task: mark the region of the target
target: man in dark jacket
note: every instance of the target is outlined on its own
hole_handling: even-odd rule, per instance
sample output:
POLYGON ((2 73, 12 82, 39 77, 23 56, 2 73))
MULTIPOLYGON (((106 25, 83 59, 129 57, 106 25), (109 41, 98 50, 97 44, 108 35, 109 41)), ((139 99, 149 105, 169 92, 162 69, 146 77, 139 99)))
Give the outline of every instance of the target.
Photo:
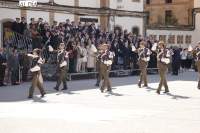
POLYGON ((4 86, 4 79, 5 75, 6 63, 6 57, 3 53, 3 48, 0 48, 0 86, 4 86))
POLYGON ((180 64, 181 60, 180 51, 178 48, 174 48, 173 50, 172 61, 172 73, 173 71, 172 75, 178 75, 178 72, 180 68, 180 64))
POLYGON ((27 28, 27 24, 24 16, 23 18, 22 16, 20 24, 20 30, 21 28, 20 34, 24 34, 25 29, 27 28))
POLYGON ((18 49, 14 48, 11 55, 8 57, 8 63, 10 67, 11 71, 11 79, 12 85, 18 85, 19 83, 19 79, 20 81, 19 76, 19 69, 20 65, 19 64, 19 60, 17 50, 18 49))
POLYGON ((16 20, 17 21, 13 22, 12 27, 12 29, 14 32, 21 33, 20 19, 21 18, 16 18, 16 20))

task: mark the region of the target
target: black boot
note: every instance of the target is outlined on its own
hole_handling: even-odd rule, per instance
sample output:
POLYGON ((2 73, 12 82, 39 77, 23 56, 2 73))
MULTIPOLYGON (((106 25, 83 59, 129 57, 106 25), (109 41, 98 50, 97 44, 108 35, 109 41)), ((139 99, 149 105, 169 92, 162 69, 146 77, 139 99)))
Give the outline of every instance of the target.
POLYGON ((97 83, 94 85, 97 87, 99 87, 99 84, 97 83))
POLYGON ((46 92, 44 92, 41 94, 41 98, 43 98, 45 96, 46 92))
POLYGON ((28 96, 28 99, 32 99, 34 97, 32 96, 28 96))
POLYGON ((157 90, 156 93, 160 95, 160 90, 157 90))
POLYGON ((54 90, 59 91, 58 87, 54 87, 54 90))
POLYGON ((109 89, 108 87, 107 92, 112 93, 112 89, 110 87, 109 89))
POLYGON ((62 89, 63 90, 67 90, 69 88, 67 86, 62 89))
POLYGON ((104 89, 102 88, 100 88, 101 93, 105 92, 104 91, 104 89))

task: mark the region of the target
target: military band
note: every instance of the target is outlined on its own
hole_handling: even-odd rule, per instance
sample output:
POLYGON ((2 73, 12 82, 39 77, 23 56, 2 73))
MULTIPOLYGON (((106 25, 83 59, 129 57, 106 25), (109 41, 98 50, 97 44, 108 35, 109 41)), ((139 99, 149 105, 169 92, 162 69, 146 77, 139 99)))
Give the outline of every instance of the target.
MULTIPOLYGON (((157 66, 160 79, 158 87, 156 92, 160 95, 163 85, 165 89, 163 93, 169 93, 169 89, 166 76, 168 69, 168 65, 171 60, 170 58, 173 54, 171 50, 167 48, 165 42, 161 41, 153 45, 151 49, 147 48, 145 41, 141 41, 138 48, 136 50, 135 46, 132 46, 132 51, 138 54, 138 59, 137 63, 139 67, 140 73, 139 81, 137 85, 139 88, 144 87, 148 87, 147 73, 147 69, 150 59, 151 51, 157 52, 157 66)), ((111 83, 109 77, 109 75, 114 56, 115 56, 114 52, 110 51, 110 44, 101 44, 98 48, 96 63, 97 66, 96 69, 98 73, 97 79, 96 86, 100 86, 100 89, 102 93, 107 91, 110 92, 112 91, 111 83)), ((26 55, 32 59, 32 64, 30 70, 32 77, 32 83, 29 89, 29 93, 28 98, 32 98, 34 91, 36 87, 40 90, 41 96, 42 98, 46 94, 44 88, 43 84, 43 80, 41 70, 41 66, 44 62, 41 56, 41 51, 43 50, 38 49, 34 49, 32 53, 26 55)), ((50 45, 49 48, 49 52, 54 52, 57 56, 57 67, 56 71, 57 75, 57 82, 54 88, 57 91, 59 91, 59 88, 62 82, 63 86, 62 90, 67 90, 68 88, 66 80, 66 77, 68 69, 69 62, 68 53, 65 49, 65 44, 61 43, 58 50, 54 50, 50 45)), ((192 52, 195 59, 195 63, 197 67, 198 75, 199 75, 198 84, 197 88, 200 89, 200 42, 198 42, 198 46, 193 49, 191 46, 188 48, 188 52, 192 52)), ((3 86, 4 73, 6 66, 6 58, 3 54, 3 50, 0 48, 0 74, 1 72, 0 81, 0 86, 3 86)))

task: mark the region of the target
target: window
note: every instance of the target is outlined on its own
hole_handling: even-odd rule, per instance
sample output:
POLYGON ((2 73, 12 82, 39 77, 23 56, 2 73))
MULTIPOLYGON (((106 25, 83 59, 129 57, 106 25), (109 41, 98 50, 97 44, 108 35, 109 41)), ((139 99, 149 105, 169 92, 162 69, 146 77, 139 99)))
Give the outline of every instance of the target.
POLYGON ((124 0, 117 0, 118 3, 120 3, 124 0))
POLYGON ((177 38, 177 44, 183 44, 183 39, 184 39, 183 35, 178 35, 177 38))
POLYGON ((93 22, 98 23, 98 19, 94 18, 80 18, 80 21, 83 22, 93 22))
POLYGON ((166 35, 159 35, 159 41, 163 41, 166 42, 166 35))
POLYGON ((157 35, 150 35, 150 39, 153 40, 157 40, 157 35))
POLYGON ((165 0, 165 3, 172 3, 172 0, 165 0))
POLYGON ((149 25, 150 19, 150 12, 148 10, 147 14, 148 14, 146 18, 146 24, 149 25))
POLYGON ((168 43, 171 44, 175 44, 175 35, 169 35, 168 38, 168 43))
POLYGON ((139 28, 137 27, 133 27, 132 29, 132 33, 135 35, 139 35, 139 28))
POLYGON ((132 0, 132 2, 140 2, 140 0, 132 0))
POLYGON ((150 0, 146 0, 146 4, 150 4, 150 0))
POLYGON ((186 38, 185 43, 187 44, 191 44, 192 40, 192 36, 190 35, 186 35, 186 36, 185 40, 186 38))
POLYGON ((115 8, 120 9, 124 8, 124 6, 120 5, 119 5, 115 8))
POLYGON ((171 24, 172 16, 172 11, 170 10, 166 10, 165 13, 165 24, 167 25, 171 24))

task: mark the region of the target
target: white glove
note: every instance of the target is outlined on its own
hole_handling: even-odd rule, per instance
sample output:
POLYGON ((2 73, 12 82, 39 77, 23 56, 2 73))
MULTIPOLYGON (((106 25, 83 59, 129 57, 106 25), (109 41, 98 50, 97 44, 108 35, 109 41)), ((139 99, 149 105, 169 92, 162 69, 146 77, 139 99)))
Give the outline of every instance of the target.
POLYGON ((50 44, 48 47, 49 52, 53 52, 54 49, 53 48, 50 44))
POLYGON ((135 52, 136 50, 135 46, 133 44, 132 49, 132 51, 135 52))
POLYGON ((193 49, 191 45, 190 46, 189 44, 188 50, 190 53, 193 49))
POLYGON ((154 43, 152 47, 152 51, 156 51, 157 47, 158 44, 156 43, 154 43))

